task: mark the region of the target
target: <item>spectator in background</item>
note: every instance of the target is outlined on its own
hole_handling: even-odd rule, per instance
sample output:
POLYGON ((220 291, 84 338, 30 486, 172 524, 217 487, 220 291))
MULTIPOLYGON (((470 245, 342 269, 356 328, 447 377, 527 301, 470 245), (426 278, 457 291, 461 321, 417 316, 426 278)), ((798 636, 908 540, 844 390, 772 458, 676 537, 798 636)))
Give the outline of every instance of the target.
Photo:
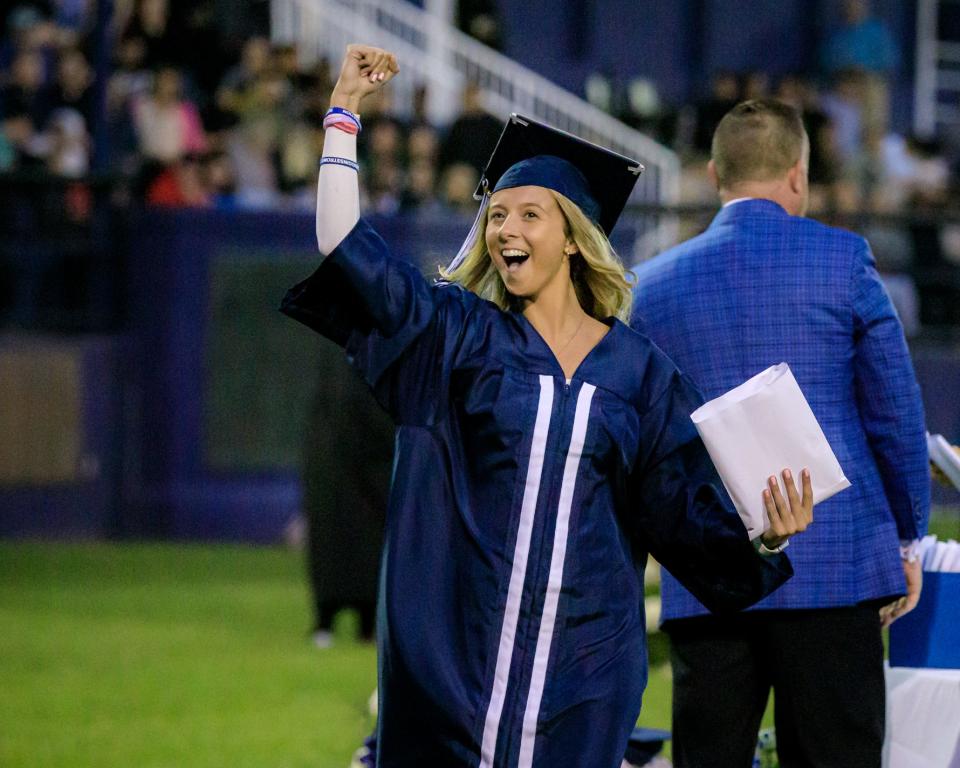
POLYGON ((411 161, 423 160, 435 165, 437 161, 439 152, 439 138, 435 129, 428 124, 424 123, 413 127, 407 137, 407 157, 411 161))
POLYGON ((275 164, 277 133, 273 124, 268 120, 246 120, 230 132, 226 140, 226 148, 236 179, 236 204, 243 208, 263 209, 275 206, 279 201, 277 172, 275 164))
POLYGON ((229 62, 221 55, 210 55, 214 51, 219 52, 223 50, 223 43, 216 17, 219 0, 190 0, 176 7, 176 16, 182 20, 177 36, 182 49, 179 53, 179 63, 190 75, 190 79, 197 89, 199 101, 198 105, 206 122, 213 101, 213 97, 229 62))
POLYGON ((13 59, 7 83, 0 92, 0 107, 4 115, 26 115, 30 120, 34 131, 39 130, 45 123, 51 111, 51 97, 45 81, 45 69, 43 55, 37 49, 27 49, 17 53, 13 59))
POLYGON ((72 109, 82 116, 88 129, 94 125, 95 109, 93 87, 93 72, 82 52, 74 47, 61 51, 57 67, 57 79, 53 89, 52 100, 55 109, 72 109))
POLYGON ((13 154, 11 168, 17 170, 35 170, 44 166, 45 144, 42 136, 36 129, 30 115, 24 112, 11 112, 4 115, 2 126, 5 140, 13 154))
POLYGON ((107 85, 106 104, 108 120, 115 120, 131 110, 133 101, 149 92, 152 86, 154 77, 144 64, 145 49, 142 40, 138 38, 127 38, 118 42, 116 53, 115 70, 111 75, 107 85))
POLYGON ((222 123, 222 127, 229 127, 236 124, 248 95, 253 89, 254 85, 270 66, 270 42, 264 37, 251 37, 243 46, 240 62, 226 72, 216 92, 216 105, 225 118, 222 123))
POLYGON ((458 0, 457 7, 457 24, 460 29, 480 42, 496 50, 502 50, 502 32, 496 0, 458 0))
POLYGON ((48 147, 47 166, 50 172, 57 176, 72 178, 81 178, 89 172, 90 152, 90 140, 85 119, 76 109, 60 108, 53 113, 47 132, 48 147))
POLYGON ((121 36, 121 40, 136 39, 140 41, 143 47, 143 62, 146 67, 153 69, 167 65, 183 63, 181 57, 186 48, 185 41, 178 36, 174 28, 168 0, 137 0, 135 13, 121 36))
POLYGON ((741 97, 744 100, 754 100, 767 98, 770 94, 770 77, 766 72, 758 70, 754 70, 744 75, 741 97))
POLYGON ((201 170, 200 159, 197 155, 190 154, 179 159, 162 170, 148 186, 146 200, 147 204, 159 207, 208 207, 211 203, 201 170))
POLYGON ((151 95, 136 100, 133 104, 133 117, 140 151, 147 160, 163 164, 173 163, 190 153, 204 152, 206 141, 198 110, 194 104, 183 97, 181 72, 174 67, 163 66, 156 73, 151 95))
POLYGON ((416 211, 421 214, 428 214, 440 211, 436 195, 436 166, 428 160, 411 160, 407 174, 406 185, 401 200, 401 211, 416 211))
POLYGON ((828 76, 838 79, 843 73, 852 71, 861 75, 856 84, 860 90, 859 100, 863 107, 864 128, 867 133, 883 136, 889 123, 889 82, 899 63, 900 51, 888 27, 882 20, 871 16, 869 0, 844 0, 843 7, 844 24, 826 39, 820 53, 821 67, 828 76))
POLYGON ((364 128, 358 137, 358 153, 364 163, 375 164, 378 158, 383 159, 386 154, 391 155, 392 159, 399 162, 399 153, 405 141, 406 125, 393 114, 391 91, 382 88, 372 96, 364 106, 363 123, 364 128), (381 131, 381 126, 385 126, 381 131))
POLYGON ((204 156, 201 169, 204 185, 210 197, 210 201, 213 206, 222 210, 232 210, 237 206, 236 191, 236 180, 234 170, 228 154, 221 151, 214 151, 204 156))
POLYGON ((437 175, 437 160, 439 152, 439 141, 436 130, 427 123, 417 123, 411 130, 407 138, 407 153, 408 168, 405 188, 401 201, 401 209, 406 210, 415 209, 422 214, 438 211, 438 202, 436 197, 437 175))
POLYGON ((144 42, 137 38, 128 38, 118 42, 116 52, 116 68, 107 83, 105 121, 109 139, 110 167, 128 173, 135 173, 141 162, 139 155, 139 141, 134 124, 134 105, 149 96, 155 76, 143 66, 144 42))
POLYGON ((442 172, 441 187, 441 201, 451 211, 466 216, 475 216, 477 203, 473 195, 479 183, 480 174, 473 165, 463 162, 459 162, 449 166, 442 172))
POLYGON ((737 75, 729 71, 719 71, 711 77, 710 93, 706 99, 700 101, 694 106, 693 131, 691 144, 694 152, 699 155, 709 155, 713 132, 720 120, 739 101, 740 91, 737 75))
POLYGON ((440 170, 445 173, 447 169, 456 164, 465 163, 475 169, 478 174, 482 172, 503 130, 503 123, 485 111, 482 105, 482 91, 477 83, 471 82, 465 86, 462 101, 462 112, 450 127, 442 143, 440 153, 440 170))
POLYGON ((775 98, 800 110, 810 143, 809 174, 811 209, 820 211, 838 209, 845 210, 850 207, 841 203, 852 199, 841 174, 842 164, 837 147, 834 125, 821 107, 819 94, 813 83, 798 75, 787 75, 778 84, 775 98))
POLYGON ((832 88, 821 97, 821 103, 824 111, 834 128, 836 146, 841 163, 846 166, 856 161, 863 150, 865 132, 863 121, 863 92, 862 73, 855 70, 844 70, 836 74, 832 88))
POLYGON ((324 116, 328 106, 329 93, 332 88, 329 70, 329 62, 322 58, 313 65, 308 78, 304 78, 303 109, 303 117, 314 129, 321 130, 324 116))

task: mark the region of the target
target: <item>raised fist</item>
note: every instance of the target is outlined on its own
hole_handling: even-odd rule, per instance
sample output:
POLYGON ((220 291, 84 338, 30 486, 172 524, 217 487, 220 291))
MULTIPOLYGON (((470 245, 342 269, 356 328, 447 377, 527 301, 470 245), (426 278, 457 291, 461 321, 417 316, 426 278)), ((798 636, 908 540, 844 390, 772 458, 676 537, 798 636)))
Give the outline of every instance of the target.
POLYGON ((350 44, 347 49, 331 101, 332 104, 349 108, 357 106, 362 98, 376 90, 390 80, 399 70, 396 56, 388 51, 371 46, 359 44, 350 44), (349 103, 337 104, 338 101, 349 103))

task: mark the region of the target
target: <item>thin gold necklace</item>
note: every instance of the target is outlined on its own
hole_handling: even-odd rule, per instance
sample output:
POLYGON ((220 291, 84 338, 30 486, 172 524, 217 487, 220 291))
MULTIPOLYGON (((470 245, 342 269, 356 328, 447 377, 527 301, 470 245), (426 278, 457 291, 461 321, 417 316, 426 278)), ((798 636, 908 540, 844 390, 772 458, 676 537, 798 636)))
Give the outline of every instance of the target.
POLYGON ((555 354, 559 357, 560 353, 561 353, 571 344, 574 339, 579 333, 586 319, 587 315, 588 314, 584 313, 579 324, 574 332, 564 345, 557 350, 555 354))

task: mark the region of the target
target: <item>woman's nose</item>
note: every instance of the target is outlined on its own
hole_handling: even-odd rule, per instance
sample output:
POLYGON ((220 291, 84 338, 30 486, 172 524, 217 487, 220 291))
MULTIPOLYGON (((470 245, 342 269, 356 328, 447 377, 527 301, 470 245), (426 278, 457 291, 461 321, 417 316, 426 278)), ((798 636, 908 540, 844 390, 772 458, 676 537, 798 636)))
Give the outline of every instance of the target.
POLYGON ((516 234, 512 217, 507 216, 501 221, 498 232, 498 236, 501 241, 504 241, 516 234))

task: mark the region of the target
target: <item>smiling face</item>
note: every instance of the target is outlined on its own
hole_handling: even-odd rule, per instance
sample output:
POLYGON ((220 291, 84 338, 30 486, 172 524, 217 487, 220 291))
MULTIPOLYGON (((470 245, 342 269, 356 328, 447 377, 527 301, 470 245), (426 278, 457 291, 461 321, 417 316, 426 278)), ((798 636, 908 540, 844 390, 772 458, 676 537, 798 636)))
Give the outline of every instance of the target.
POLYGON ((546 188, 534 186, 523 186, 496 191, 491 198, 485 234, 487 250, 508 292, 514 296, 533 301, 547 289, 565 290, 570 285, 569 255, 576 251, 576 247, 566 234, 566 220, 553 194, 546 188))

